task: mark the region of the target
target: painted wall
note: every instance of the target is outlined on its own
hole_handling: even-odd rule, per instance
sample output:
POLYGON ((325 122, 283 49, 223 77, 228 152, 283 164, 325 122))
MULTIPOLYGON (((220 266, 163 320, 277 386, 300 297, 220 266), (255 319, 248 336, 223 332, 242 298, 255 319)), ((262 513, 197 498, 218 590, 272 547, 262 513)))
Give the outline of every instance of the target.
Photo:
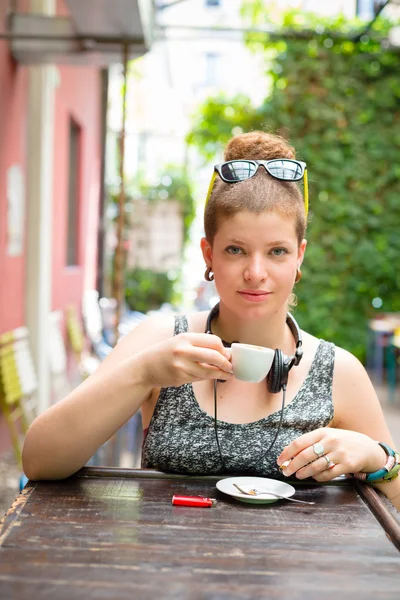
MULTIPOLYGON (((9 240, 7 233, 8 210, 7 191, 7 173, 12 165, 19 165, 24 173, 26 166, 26 111, 28 74, 26 68, 17 65, 10 56, 7 42, 0 40, 0 333, 21 326, 24 322, 24 315, 25 243, 20 256, 9 256, 7 250, 9 240)), ((10 437, 4 420, 0 414, 0 453, 10 447, 10 437)), ((0 2, 0 32, 4 31, 6 7, 6 3, 0 2)))
MULTIPOLYGON (((10 167, 18 165, 24 174, 26 169, 26 115, 28 80, 28 74, 27 69, 16 64, 11 57, 8 51, 8 43, 0 40, 0 333, 21 326, 24 321, 24 287, 25 243, 20 256, 10 256, 7 251, 9 239, 7 232, 8 211, 7 190, 7 177, 10 167)), ((7 3, 0 2, 0 31, 4 31, 6 9, 7 3)))
POLYGON ((100 72, 87 67, 75 67, 59 66, 60 84, 56 92, 55 127, 54 201, 53 222, 53 277, 52 310, 64 309, 71 302, 79 308, 83 290, 95 287, 96 278, 98 213, 100 174, 100 72), (67 266, 68 184, 69 162, 69 129, 70 117, 81 128, 81 135, 79 186, 79 203, 77 224, 78 232, 78 266, 67 266))
MULTIPOLYGON (((96 281, 98 211, 100 183, 100 127, 101 79, 100 72, 95 68, 60 66, 57 70, 59 77, 59 85, 56 91, 54 149, 54 193, 52 239, 53 257, 52 278, 52 309, 64 312, 69 304, 74 304, 80 311, 82 295, 85 288, 94 288, 96 281), (66 267, 67 244, 68 184, 69 162, 69 120, 71 116, 81 129, 81 143, 79 177, 78 254, 78 266, 66 267)), ((0 333, 25 325, 26 231, 21 256, 7 256, 7 173, 11 165, 20 165, 25 178, 25 223, 29 216, 29 192, 26 180, 27 150, 27 136, 28 69, 15 63, 10 55, 7 42, 0 41, 0 333)), ((0 454, 12 447, 4 420, 0 413, 0 454)), ((0 31, 4 31, 6 3, 0 1, 0 31)), ((19 0, 18 11, 28 10, 29 1, 19 0)), ((57 5, 59 14, 66 15, 65 4, 60 0, 57 5)))

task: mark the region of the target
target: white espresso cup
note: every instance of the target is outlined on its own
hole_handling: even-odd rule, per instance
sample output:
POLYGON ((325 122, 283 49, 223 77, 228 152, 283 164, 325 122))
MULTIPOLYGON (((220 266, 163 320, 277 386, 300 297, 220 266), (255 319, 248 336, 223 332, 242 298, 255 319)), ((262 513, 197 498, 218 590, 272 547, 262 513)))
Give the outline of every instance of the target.
POLYGON ((239 380, 256 383, 261 382, 268 374, 271 368, 274 359, 275 351, 269 348, 260 346, 238 343, 232 343, 231 348, 231 357, 234 376, 239 380))

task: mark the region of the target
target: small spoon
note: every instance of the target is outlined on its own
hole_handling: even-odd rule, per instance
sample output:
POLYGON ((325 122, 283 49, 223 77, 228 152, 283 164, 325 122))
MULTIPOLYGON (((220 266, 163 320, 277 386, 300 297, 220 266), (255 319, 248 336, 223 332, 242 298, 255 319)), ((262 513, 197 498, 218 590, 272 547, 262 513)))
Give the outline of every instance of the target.
POLYGON ((246 495, 255 496, 266 494, 271 495, 279 499, 288 500, 294 502, 311 505, 316 503, 313 501, 305 501, 289 497, 279 495, 269 491, 259 491, 255 489, 254 488, 248 491, 243 490, 240 486, 233 482, 233 486, 237 488, 241 493, 246 495))

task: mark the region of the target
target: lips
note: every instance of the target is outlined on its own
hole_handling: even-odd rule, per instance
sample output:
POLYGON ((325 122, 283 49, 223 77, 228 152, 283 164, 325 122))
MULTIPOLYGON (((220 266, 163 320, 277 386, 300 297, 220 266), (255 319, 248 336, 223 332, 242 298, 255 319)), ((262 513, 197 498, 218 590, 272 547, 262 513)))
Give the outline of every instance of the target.
POLYGON ((266 299, 270 294, 270 292, 259 290, 247 289, 249 290, 242 290, 238 292, 243 298, 249 301, 254 302, 260 302, 266 299))
POLYGON ((269 294, 269 292, 262 290, 244 289, 246 290, 240 290, 239 293, 249 294, 256 295, 264 295, 269 294))

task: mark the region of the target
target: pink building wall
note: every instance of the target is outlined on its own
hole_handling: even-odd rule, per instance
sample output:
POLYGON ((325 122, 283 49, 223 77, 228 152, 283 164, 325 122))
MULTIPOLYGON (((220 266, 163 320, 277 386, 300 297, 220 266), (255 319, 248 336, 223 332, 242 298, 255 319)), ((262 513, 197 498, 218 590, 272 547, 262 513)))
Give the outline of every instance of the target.
MULTIPOLYGON (((98 68, 59 66, 60 84, 55 93, 54 163, 53 174, 52 279, 52 309, 64 312, 69 304, 74 304, 80 312, 82 295, 85 287, 95 287, 96 279, 98 212, 100 181, 100 164, 101 156, 100 137, 101 75, 98 68), (81 129, 81 141, 79 174, 78 245, 78 265, 71 267, 66 266, 69 156, 69 120, 71 116, 81 129)), ((26 256, 26 221, 29 217, 29 192, 26 179, 27 149, 28 69, 15 63, 10 54, 7 41, 0 41, 0 333, 25 325, 26 256), (14 257, 7 256, 7 201, 6 192, 7 170, 15 163, 19 164, 25 176, 26 208, 24 249, 21 256, 14 257)), ((11 447, 8 432, 3 418, 0 413, 0 454, 11 447)), ((4 31, 6 5, 0 1, 0 31, 4 31)), ((63 2, 58 1, 58 14, 67 14, 63 2)), ((25 0, 20 0, 17 9, 21 11, 29 5, 25 0)))
POLYGON ((61 84, 56 93, 55 122, 54 181, 53 229, 53 267, 52 310, 62 310, 71 302, 79 307, 85 282, 88 287, 95 287, 97 253, 96 248, 98 224, 100 170, 100 72, 87 67, 73 67, 63 66, 59 68, 61 84), (71 117, 81 129, 80 166, 79 181, 78 240, 78 266, 67 266, 67 238, 69 147, 69 121, 71 117))
MULTIPOLYGON (((26 115, 28 80, 28 73, 26 68, 16 64, 8 52, 8 42, 0 40, 0 333, 21 326, 24 321, 24 296, 23 292, 25 283, 25 247, 21 256, 7 256, 7 172, 14 163, 20 165, 23 171, 26 172, 26 115)), ((0 3, 0 31, 4 32, 4 26, 6 10, 6 3, 0 3)))

